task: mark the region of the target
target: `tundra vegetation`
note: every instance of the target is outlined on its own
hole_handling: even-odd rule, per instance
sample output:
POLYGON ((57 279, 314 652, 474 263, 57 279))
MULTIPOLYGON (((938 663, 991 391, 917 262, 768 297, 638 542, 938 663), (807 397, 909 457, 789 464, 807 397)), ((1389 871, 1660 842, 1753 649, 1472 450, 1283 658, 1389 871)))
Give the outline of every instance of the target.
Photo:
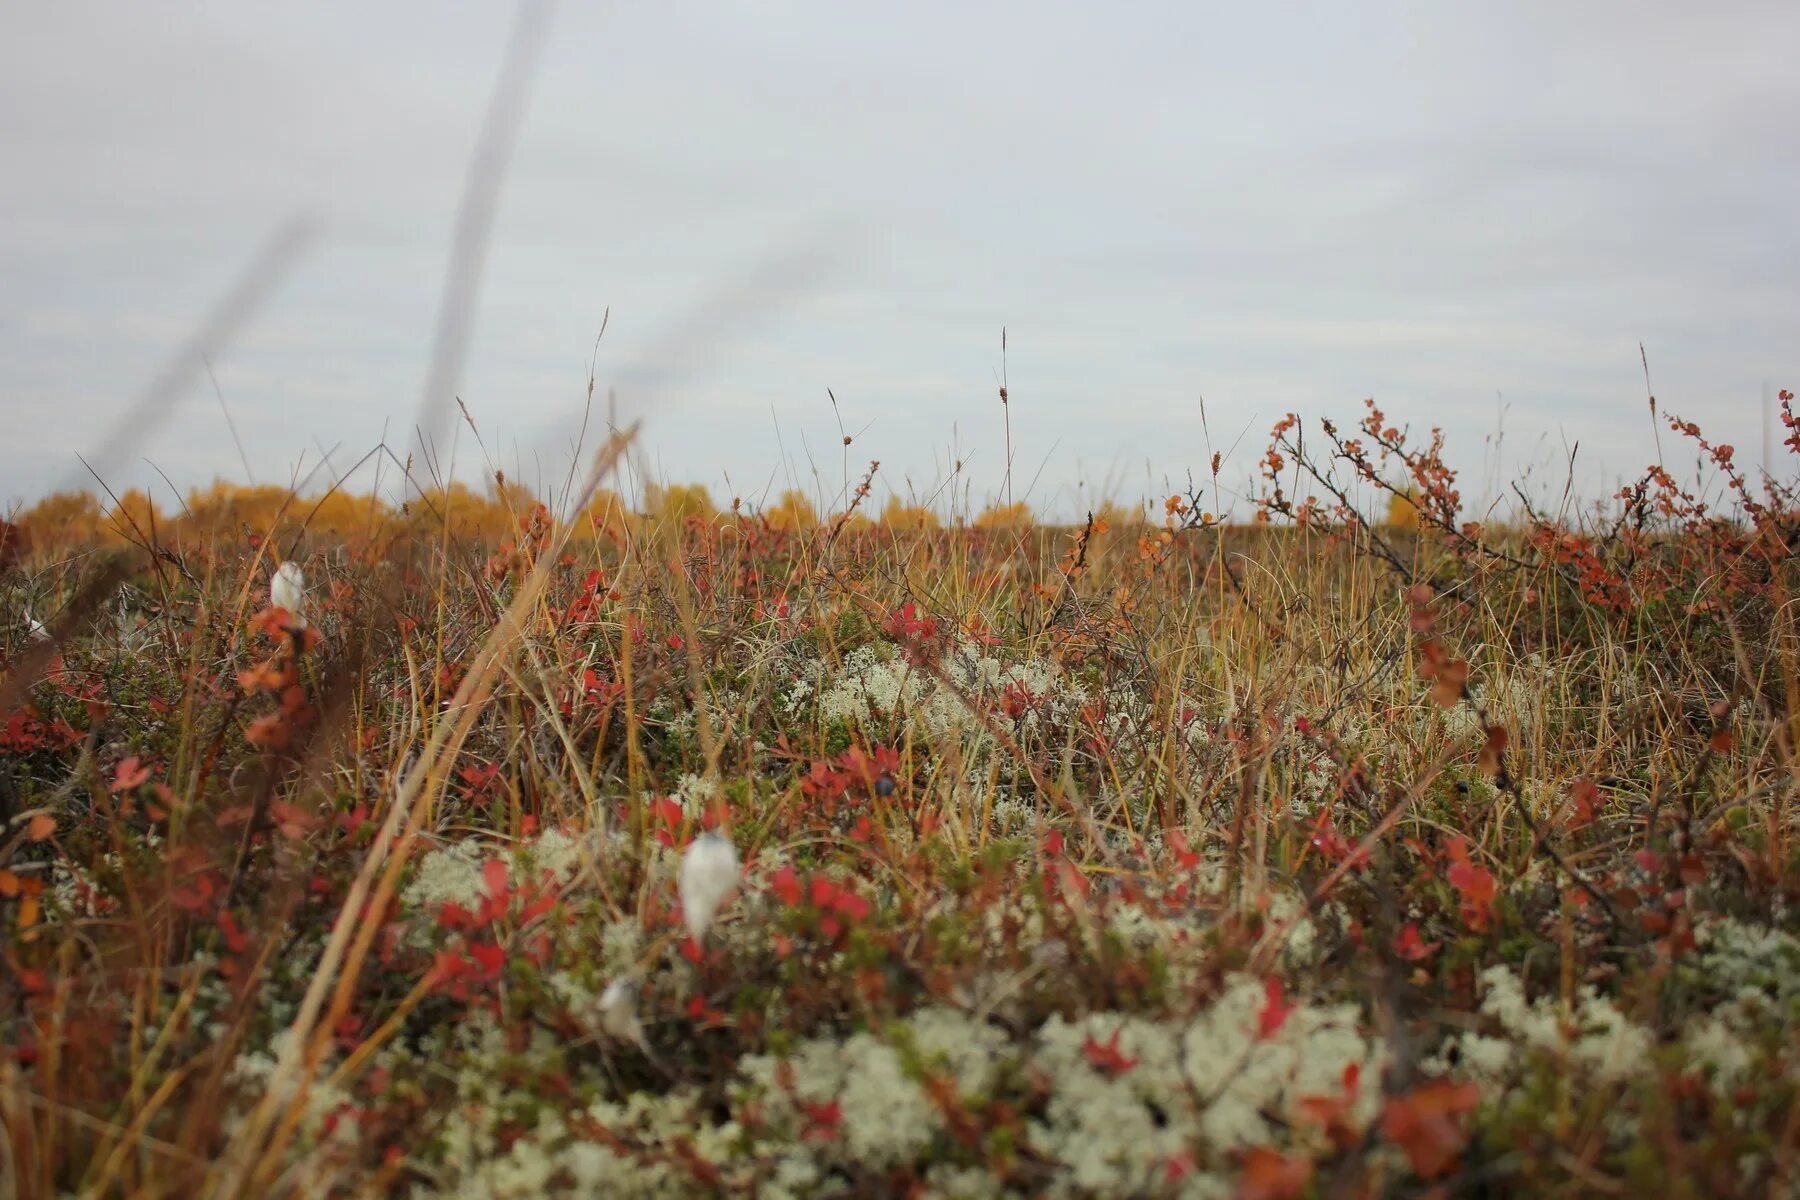
POLYGON ((164 511, 147 496, 56 496, 7 517, 0 587, 0 1196, 999 1196, 1788 1195, 1800 1171, 1800 845, 1795 796, 1800 670, 1795 598, 1800 430, 1783 395, 1785 471, 1759 478, 1685 420, 1665 421, 1665 440, 1701 456, 1698 471, 1652 467, 1604 502, 1548 508, 1520 487, 1502 520, 1472 520, 1439 436, 1411 438, 1370 404, 1353 427, 1284 418, 1255 469, 1254 509, 1220 519, 1219 459, 1184 493, 1048 528, 1006 490, 987 515, 948 523, 921 503, 874 500, 875 466, 835 498, 791 494, 761 509, 677 485, 547 506, 513 481, 408 489, 405 501, 217 486, 164 511))

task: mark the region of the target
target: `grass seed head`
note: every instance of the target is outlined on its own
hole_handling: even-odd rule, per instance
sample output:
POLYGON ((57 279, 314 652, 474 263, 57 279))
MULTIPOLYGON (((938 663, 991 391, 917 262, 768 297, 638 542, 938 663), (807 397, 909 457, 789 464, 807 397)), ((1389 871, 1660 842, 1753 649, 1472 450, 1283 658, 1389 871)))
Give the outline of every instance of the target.
POLYGON ((305 595, 305 582, 303 573, 298 564, 292 561, 284 561, 277 568, 271 581, 271 604, 284 610, 291 616, 296 627, 304 628, 307 622, 304 615, 305 595))
POLYGON ((721 907, 738 884, 739 859, 732 843, 726 836, 711 830, 694 839, 684 854, 680 870, 679 891, 685 918, 690 935, 697 941, 703 938, 721 907))

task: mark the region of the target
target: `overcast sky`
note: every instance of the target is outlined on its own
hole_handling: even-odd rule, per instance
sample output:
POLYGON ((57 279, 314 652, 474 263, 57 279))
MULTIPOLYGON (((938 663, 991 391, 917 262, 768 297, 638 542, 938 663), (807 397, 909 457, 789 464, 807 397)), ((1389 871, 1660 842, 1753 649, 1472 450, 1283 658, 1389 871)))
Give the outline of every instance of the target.
MULTIPOLYGON (((1661 402, 1760 460, 1765 391, 1800 381, 1800 138, 1800 4, 1228 4, 564 4, 554 8, 495 225, 466 368, 457 386, 500 465, 529 480, 566 469, 602 313, 612 312, 597 364, 662 475, 754 498, 797 481, 831 494, 844 476, 835 391, 854 473, 881 458, 879 493, 940 483, 958 454, 976 502, 994 494, 1004 470, 999 331, 1008 328, 1016 486, 1040 507, 1070 513, 1103 489, 1138 498, 1205 466, 1208 425, 1237 482, 1282 411, 1352 420, 1370 395, 1398 422, 1444 426, 1471 493, 1482 491, 1503 403, 1506 470, 1551 462, 1578 441, 1581 487, 1595 493, 1653 456, 1638 342, 1661 402)), ((382 439, 403 447, 417 414, 463 178, 514 22, 501 4, 8 4, 0 34, 0 503, 83 481, 80 464, 285 218, 310 212, 322 230, 269 305, 213 362, 257 482, 284 482, 329 452, 340 470, 382 439)), ((160 482, 146 459, 182 487, 246 473, 204 375, 152 438, 103 470, 114 487, 160 482)), ((456 456, 470 478, 481 464, 465 433, 456 456)))

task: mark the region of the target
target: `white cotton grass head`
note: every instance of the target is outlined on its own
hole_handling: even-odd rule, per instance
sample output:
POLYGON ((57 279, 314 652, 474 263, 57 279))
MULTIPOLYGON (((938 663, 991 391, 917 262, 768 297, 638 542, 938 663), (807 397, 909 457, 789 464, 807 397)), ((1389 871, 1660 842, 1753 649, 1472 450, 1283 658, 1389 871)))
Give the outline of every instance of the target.
POLYGON ((610 982, 598 999, 596 1009, 601 1030, 609 1037, 643 1046, 646 1040, 637 1013, 639 988, 636 982, 626 977, 610 982))
POLYGON ((733 843, 727 837, 717 832, 709 831, 698 836, 689 844, 682 860, 679 879, 679 892, 688 931, 696 941, 702 939, 723 904, 738 884, 739 862, 733 843))
POLYGON ((304 628, 307 623, 304 614, 305 594, 305 583, 302 571, 298 564, 292 561, 284 561, 276 568, 271 583, 271 603, 287 612, 296 627, 304 628))
POLYGON ((28 611, 24 613, 25 619, 27 636, 30 640, 38 642, 46 642, 52 640, 52 636, 42 622, 37 619, 28 611))

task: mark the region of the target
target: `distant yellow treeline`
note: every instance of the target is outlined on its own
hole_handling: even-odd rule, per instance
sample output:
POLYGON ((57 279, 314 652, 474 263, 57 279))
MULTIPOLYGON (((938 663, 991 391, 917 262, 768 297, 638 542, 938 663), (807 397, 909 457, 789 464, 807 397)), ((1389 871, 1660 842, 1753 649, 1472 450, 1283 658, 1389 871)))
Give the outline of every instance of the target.
MULTIPOLYGON (((191 491, 177 504, 161 504, 136 488, 115 498, 74 491, 52 494, 11 516, 37 550, 111 542, 200 543, 298 534, 355 540, 426 531, 495 542, 517 537, 532 524, 541 500, 523 485, 497 478, 483 491, 459 482, 413 494, 401 503, 340 490, 307 498, 275 485, 246 486, 221 481, 191 491)), ((873 516, 867 503, 858 511, 823 514, 803 492, 787 491, 771 506, 758 508, 735 499, 721 507, 703 484, 651 485, 635 506, 613 491, 602 491, 571 521, 576 538, 617 537, 658 523, 733 518, 762 522, 777 530, 828 528, 842 522, 845 530, 880 526, 899 533, 939 528, 941 518, 930 508, 892 495, 873 516)), ((1024 528, 1036 523, 1028 505, 996 504, 972 518, 976 528, 1024 528)), ((1142 523, 1144 512, 1107 505, 1099 517, 1114 527, 1142 523)))

